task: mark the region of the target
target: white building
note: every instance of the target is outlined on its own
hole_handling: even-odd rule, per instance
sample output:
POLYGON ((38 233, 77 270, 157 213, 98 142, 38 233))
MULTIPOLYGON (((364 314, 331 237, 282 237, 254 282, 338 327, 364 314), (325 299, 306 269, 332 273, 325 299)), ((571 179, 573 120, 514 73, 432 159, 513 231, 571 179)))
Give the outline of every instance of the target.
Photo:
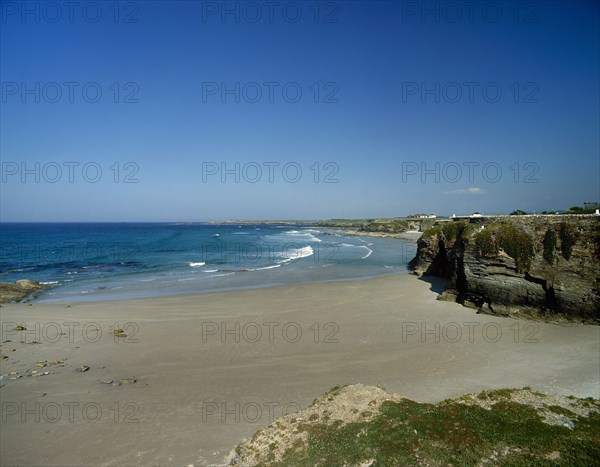
POLYGON ((469 217, 474 218, 478 218, 482 217, 482 214, 478 212, 475 212, 469 217))

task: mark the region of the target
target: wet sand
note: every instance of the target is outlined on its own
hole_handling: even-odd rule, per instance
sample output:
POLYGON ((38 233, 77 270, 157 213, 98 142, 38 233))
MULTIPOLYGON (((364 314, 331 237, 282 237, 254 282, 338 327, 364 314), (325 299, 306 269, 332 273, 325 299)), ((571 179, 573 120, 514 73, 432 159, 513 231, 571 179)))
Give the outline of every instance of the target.
POLYGON ((2 417, 0 429, 0 465, 220 465, 236 444, 283 413, 308 406, 313 399, 337 384, 354 383, 385 386, 386 390, 420 401, 436 401, 486 389, 530 386, 535 390, 600 398, 600 326, 564 326, 480 315, 459 305, 435 300, 440 283, 429 283, 407 274, 363 281, 290 285, 272 288, 153 299, 90 303, 7 304, 1 308, 2 340, 2 354, 9 357, 0 362, 2 417), (128 337, 114 337, 112 329, 121 328, 128 337), (16 325, 26 326, 27 331, 13 331, 16 325))

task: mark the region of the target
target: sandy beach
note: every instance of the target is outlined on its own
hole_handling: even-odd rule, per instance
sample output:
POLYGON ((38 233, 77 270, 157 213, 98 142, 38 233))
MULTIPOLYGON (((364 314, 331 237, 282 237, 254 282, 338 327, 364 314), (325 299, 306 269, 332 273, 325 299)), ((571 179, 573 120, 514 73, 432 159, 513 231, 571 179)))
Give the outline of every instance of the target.
POLYGON ((408 231, 396 233, 388 232, 380 232, 374 231, 374 232, 358 230, 354 229, 336 229, 333 231, 343 233, 343 235, 352 236, 372 237, 389 238, 395 238, 407 240, 416 241, 420 238, 423 232, 417 231, 408 231))
POLYGON ((599 399, 600 327, 582 325, 565 326, 480 315, 457 304, 435 300, 439 286, 407 274, 362 281, 305 284, 179 297, 91 303, 8 304, 1 307, 2 335, 1 387, 2 417, 0 435, 2 465, 220 465, 237 444, 280 415, 309 405, 314 398, 336 385, 350 383, 385 386, 386 390, 420 401, 432 402, 485 389, 529 386, 537 390, 599 399), (122 329, 127 337, 113 336, 113 329, 122 329))

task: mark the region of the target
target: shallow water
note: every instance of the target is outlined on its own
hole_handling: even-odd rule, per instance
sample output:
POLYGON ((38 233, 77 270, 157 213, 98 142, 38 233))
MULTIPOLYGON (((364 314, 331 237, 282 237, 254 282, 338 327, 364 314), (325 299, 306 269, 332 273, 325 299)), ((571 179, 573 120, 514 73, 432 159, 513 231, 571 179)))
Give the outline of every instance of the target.
POLYGON ((289 225, 228 225, 152 223, 2 223, 1 227, 0 282, 31 278, 54 286, 40 296, 39 301, 117 299, 171 295, 269 286, 283 284, 360 279, 406 272, 406 264, 415 254, 415 243, 399 239, 347 236, 328 229, 321 230, 289 225))

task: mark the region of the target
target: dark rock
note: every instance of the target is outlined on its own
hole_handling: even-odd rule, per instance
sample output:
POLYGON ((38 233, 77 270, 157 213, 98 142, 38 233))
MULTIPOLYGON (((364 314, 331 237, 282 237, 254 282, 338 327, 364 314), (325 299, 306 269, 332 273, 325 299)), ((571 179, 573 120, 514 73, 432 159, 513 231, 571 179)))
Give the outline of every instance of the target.
POLYGON ((476 309, 480 312, 500 316, 520 316, 549 319, 564 318, 600 324, 600 217, 592 215, 532 216, 503 216, 455 221, 462 223, 455 238, 446 238, 443 229, 438 228, 424 234, 417 244, 417 254, 408 266, 419 275, 431 275, 449 279, 447 288, 440 299, 449 301, 453 295, 459 303, 476 309), (511 224, 533 241, 533 255, 524 269, 518 267, 514 259, 501 249, 491 256, 482 256, 476 243, 477 236, 482 229, 498 226, 500 222, 511 224), (565 231, 565 224, 575 240, 566 256, 560 233, 565 231), (549 247, 543 243, 548 231, 556 231, 557 245, 549 247))
POLYGON ((0 282, 0 303, 19 302, 38 292, 49 288, 48 286, 32 280, 19 280, 14 283, 0 282))

